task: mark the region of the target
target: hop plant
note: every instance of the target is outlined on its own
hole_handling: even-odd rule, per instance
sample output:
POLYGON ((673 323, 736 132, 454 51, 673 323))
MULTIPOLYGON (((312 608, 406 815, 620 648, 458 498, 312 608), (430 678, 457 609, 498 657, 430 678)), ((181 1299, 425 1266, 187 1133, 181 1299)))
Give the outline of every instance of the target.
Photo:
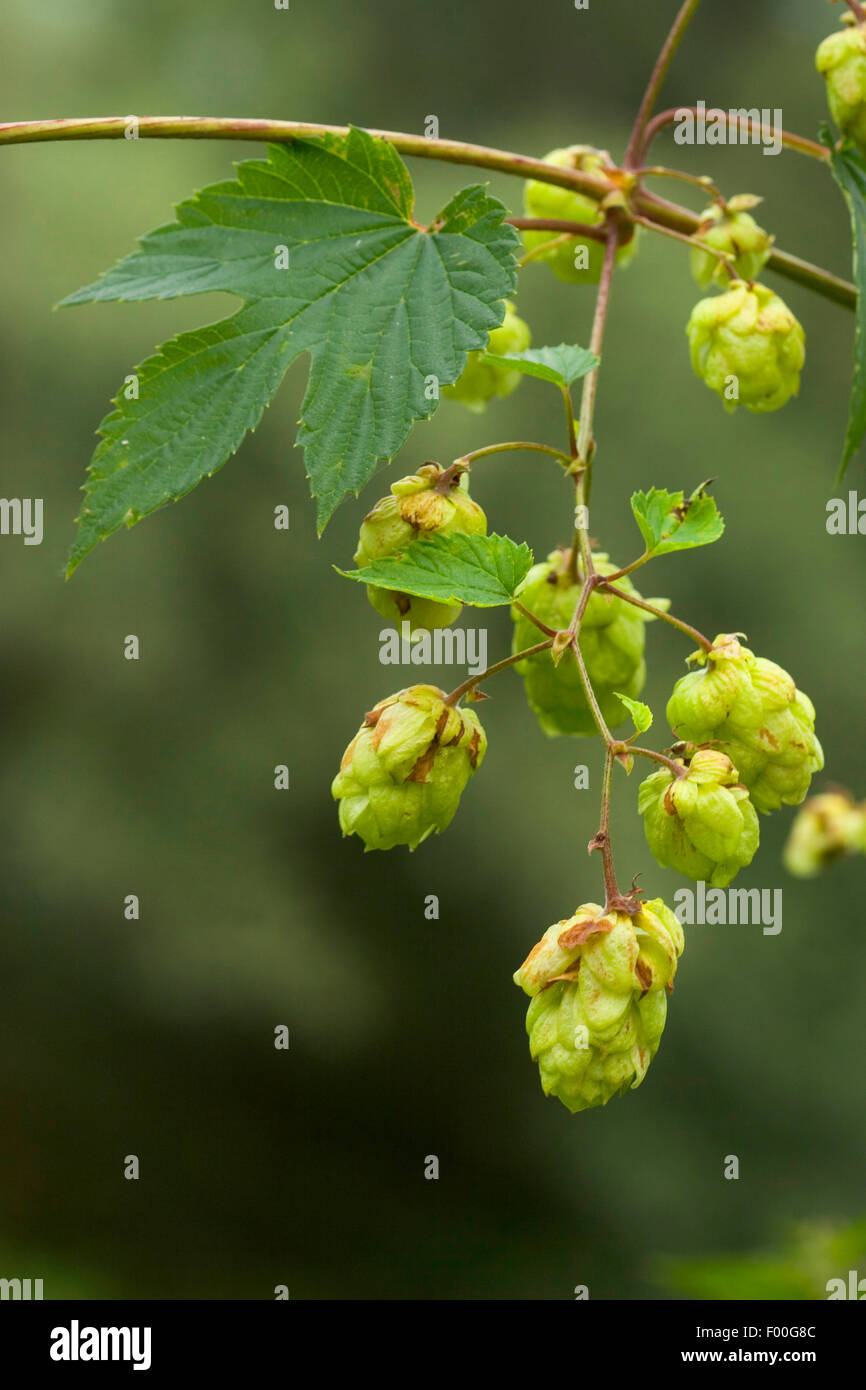
POLYGON ((765 286, 733 281, 728 292, 700 300, 694 307, 687 328, 692 365, 697 375, 722 398, 726 410, 733 411, 740 402, 753 412, 775 411, 798 393, 800 375, 805 359, 805 335, 802 326, 784 302, 765 286), (733 377, 736 381, 736 395, 730 395, 733 377))
POLYGON ((847 14, 842 19, 846 27, 833 33, 823 40, 816 51, 816 66, 819 73, 825 78, 828 104, 834 120, 844 135, 849 136, 866 149, 866 26, 857 23, 853 15, 847 14))
POLYGON ((852 853, 866 853, 866 804, 857 804, 848 791, 840 790, 816 795, 806 801, 795 817, 783 853, 783 863, 791 874, 803 878, 814 877, 842 856, 852 853))
POLYGON ((739 783, 737 770, 727 755, 715 749, 701 748, 694 753, 687 767, 682 758, 675 763, 685 771, 679 776, 666 766, 661 767, 641 784, 638 804, 650 849, 660 866, 673 868, 690 878, 723 887, 730 883, 740 869, 751 862, 760 842, 758 817, 745 787, 739 783))
MULTIPOLYGON (((603 242, 589 239, 583 244, 578 237, 558 241, 556 232, 548 230, 526 230, 521 234, 528 253, 549 244, 548 249, 535 258, 544 261, 559 279, 568 283, 595 284, 599 282, 604 260, 605 248, 603 242), (580 246, 586 247, 586 266, 575 265, 575 249, 580 246)), ((530 179, 524 188, 524 208, 527 217, 560 219, 600 227, 605 216, 596 201, 575 191, 530 179)), ((547 163, 588 173, 600 173, 612 163, 606 153, 584 144, 551 150, 543 159, 547 163)), ((636 252, 637 236, 617 250, 617 263, 621 266, 628 264, 636 252)))
POLYGON ((677 682, 667 707, 667 718, 677 737, 697 745, 713 743, 730 757, 757 810, 767 813, 785 804, 799 805, 806 796, 813 773, 823 768, 823 752, 814 731, 815 709, 807 696, 797 689, 791 676, 774 662, 758 657, 741 645, 736 635, 718 635, 710 652, 699 651, 689 659, 700 662, 702 669, 689 672, 677 682))
POLYGON ((549 927, 513 978, 531 999, 526 1022, 532 1058, 538 1062, 544 1095, 554 1095, 573 1113, 605 1104, 613 1097, 640 1085, 659 1044, 666 1020, 666 992, 671 989, 684 942, 681 924, 660 899, 642 904, 637 914, 606 910, 594 903, 582 905, 572 917, 549 927))
MULTIPOLYGON (((634 698, 641 692, 646 674, 644 654, 646 614, 612 594, 595 591, 588 600, 580 631, 581 651, 603 715, 609 727, 622 723, 626 712, 616 692, 634 698)), ((549 649, 516 663, 516 669, 522 676, 529 703, 546 735, 594 735, 595 723, 585 697, 576 658, 569 647, 556 665, 549 649)), ((552 629, 563 630, 569 626, 581 592, 582 574, 575 580, 569 572, 570 551, 553 551, 545 562, 532 567, 518 595, 521 604, 552 629)), ((513 652, 523 651, 537 640, 539 630, 514 606, 513 652)), ((615 573, 617 568, 603 553, 593 556, 596 571, 603 576, 615 573)), ((625 592, 636 593, 627 576, 616 582, 625 592)))
MULTIPOLYGON (((482 350, 468 353, 466 366, 458 381, 452 385, 443 387, 443 394, 460 402, 475 413, 483 412, 491 398, 509 396, 521 382, 521 373, 489 361, 482 350)), ((525 321, 518 316, 512 301, 506 301, 506 310, 503 323, 491 332, 486 352, 500 356, 524 351, 531 344, 531 332, 525 321)))
MULTIPOLYGON (((750 195, 741 195, 730 199, 724 207, 715 204, 705 210, 695 235, 696 239, 720 252, 734 267, 741 280, 748 281, 756 279, 769 257, 774 238, 761 228, 747 210, 759 201, 750 195)), ((691 252, 691 268, 694 279, 704 290, 712 283, 726 286, 729 282, 727 268, 711 253, 696 245, 691 252)))
POLYGON ((442 691, 430 685, 416 685, 378 703, 365 717, 365 721, 343 755, 339 772, 332 785, 332 795, 339 803, 339 820, 344 835, 358 834, 368 850, 387 849, 406 844, 412 851, 433 832, 442 832, 453 819, 466 783, 482 762, 488 745, 484 731, 474 711, 447 705, 442 691))
MULTIPOLYGON (((421 466, 416 474, 405 477, 392 484, 389 496, 379 500, 362 523, 354 559, 359 568, 384 558, 405 551, 408 546, 433 536, 457 533, 486 535, 487 523, 483 509, 469 496, 467 472, 457 473, 445 479, 446 472, 433 462, 421 466)), ((462 604, 450 604, 368 585, 367 595, 372 606, 381 616, 394 622, 409 621, 413 630, 445 627, 454 622, 462 610, 462 604)))

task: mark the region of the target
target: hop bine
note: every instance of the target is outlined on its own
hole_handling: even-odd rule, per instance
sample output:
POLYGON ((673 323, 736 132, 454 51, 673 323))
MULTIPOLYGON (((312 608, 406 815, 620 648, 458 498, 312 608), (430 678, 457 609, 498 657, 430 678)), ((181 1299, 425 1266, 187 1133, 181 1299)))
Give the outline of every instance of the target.
MULTIPOLYGON (((483 509, 469 496, 467 473, 458 471, 443 483, 447 472, 432 462, 421 465, 416 474, 405 477, 392 484, 389 496, 379 500, 362 523, 354 559, 359 568, 404 551, 410 546, 433 536, 454 534, 485 535, 488 527, 483 509)), ((367 592, 370 603, 381 616, 394 622, 409 621, 412 630, 446 627, 454 622, 462 610, 462 604, 450 604, 368 585, 367 592)))
POLYGON ((752 859, 759 845, 759 820, 746 788, 739 782, 739 773, 727 755, 715 749, 700 748, 694 753, 687 767, 682 759, 675 760, 683 775, 663 766, 644 780, 639 790, 638 809, 643 816, 647 841, 659 865, 674 868, 688 877, 715 886, 726 886, 752 859))
POLYGON ((697 745, 712 744, 730 757, 758 812, 770 812, 783 804, 798 805, 805 799, 813 773, 823 768, 823 752, 814 730, 816 710, 806 695, 798 690, 791 676, 774 662, 756 656, 740 644, 736 634, 718 635, 710 652, 696 651, 690 659, 701 664, 702 669, 691 672, 677 681, 667 707, 667 718, 678 739, 697 745))
MULTIPOLYGON (((632 698, 639 696, 646 678, 644 652, 646 623, 652 616, 612 594, 597 590, 589 597, 579 633, 581 651, 603 716, 611 727, 622 723, 626 713, 617 692, 632 698)), ((546 735, 594 735, 596 730, 573 652, 568 648, 557 665, 548 650, 515 664, 523 679, 528 701, 546 735)), ((570 551, 552 551, 546 562, 533 566, 517 594, 521 604, 552 629, 567 630, 579 600, 583 578, 579 565, 576 581, 569 571, 570 551)), ((516 607, 511 610, 514 622, 513 653, 527 649, 537 639, 538 629, 516 607)), ((617 569, 602 552, 593 557, 596 571, 603 576, 615 573, 617 569)), ((628 593, 636 593, 626 576, 617 585, 628 593)))
MULTIPOLYGON (((581 242, 580 237, 560 237, 552 230, 525 230, 522 235, 527 252, 539 252, 533 258, 544 262, 559 279, 567 283, 596 284, 600 281, 605 249, 603 242, 591 239, 581 242), (575 249, 582 250, 581 265, 575 263, 575 249)), ((524 202, 526 216, 578 222, 588 226, 603 226, 604 214, 597 202, 577 192, 530 179, 525 185, 524 202)), ((553 150, 543 157, 545 162, 559 167, 599 174, 613 165, 607 153, 585 145, 573 145, 553 150)), ((636 253, 637 235, 617 250, 617 263, 621 266, 627 265, 636 253)))
POLYGON ((805 334, 802 326, 781 298, 762 285, 733 280, 727 292, 700 300, 693 310, 687 328, 692 365, 697 375, 722 398, 729 413, 742 403, 751 413, 775 411, 798 393, 801 370, 805 361, 805 334))
MULTIPOLYGON (((756 278, 769 258, 774 238, 761 228, 746 209, 759 201, 748 195, 740 195, 727 201, 724 207, 714 204, 703 212, 700 224, 694 235, 694 239, 713 248, 727 259, 741 280, 750 281, 756 278)), ((704 290, 713 283, 726 287, 730 282, 726 267, 716 256, 696 245, 691 253, 691 270, 696 281, 704 290)))
POLYGON ((684 945, 683 931, 673 912, 659 899, 642 904, 634 916, 624 911, 608 911, 593 903, 582 905, 571 918, 550 926, 513 978, 531 999, 526 1020, 532 1058, 537 1061, 544 1095, 555 1095, 572 1113, 604 1105, 613 1097, 640 1085, 658 1048, 666 1020, 667 999, 684 945))
POLYGON ((482 763, 488 743, 483 728, 472 710, 446 705, 443 692, 430 685, 416 685, 380 702, 367 714, 365 721, 343 755, 339 772, 332 785, 332 795, 339 803, 339 820, 344 835, 358 834, 368 851, 406 845, 413 850, 432 833, 444 831, 454 816, 467 781, 482 763))

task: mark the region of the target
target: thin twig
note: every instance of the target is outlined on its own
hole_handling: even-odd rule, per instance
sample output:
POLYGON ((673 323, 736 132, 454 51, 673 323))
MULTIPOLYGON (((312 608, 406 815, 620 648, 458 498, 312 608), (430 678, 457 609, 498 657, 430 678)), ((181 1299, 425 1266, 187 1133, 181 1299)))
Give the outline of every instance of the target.
POLYGON ((697 8, 699 0, 684 0, 660 52, 652 72, 631 133, 623 166, 628 170, 636 167, 640 161, 639 157, 642 146, 644 131, 676 51, 688 25, 697 8))

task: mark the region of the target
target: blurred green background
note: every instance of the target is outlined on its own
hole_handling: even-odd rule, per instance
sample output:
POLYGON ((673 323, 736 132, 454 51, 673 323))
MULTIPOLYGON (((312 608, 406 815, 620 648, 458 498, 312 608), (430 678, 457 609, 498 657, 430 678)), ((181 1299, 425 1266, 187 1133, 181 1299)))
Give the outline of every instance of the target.
MULTIPOLYGON (((55 302, 130 250, 137 234, 170 220, 172 204, 259 150, 237 143, 119 141, 2 149, 2 494, 45 498, 43 546, 1 538, 2 929, 0 940, 0 1276, 44 1277, 46 1297, 269 1298, 280 1283, 296 1298, 570 1298, 579 1283, 595 1298, 673 1297, 658 1263, 769 1247, 792 1222, 851 1220, 863 1209, 863 861, 804 885, 785 876, 778 858, 792 813, 762 820, 763 852, 737 885, 784 889, 784 929, 774 938, 751 926, 691 929, 662 1046, 640 1091, 576 1118, 541 1095, 511 974, 547 925, 600 894, 600 863, 585 851, 596 824, 601 765, 597 743, 545 739, 526 709, 518 677, 503 675, 483 709, 490 754, 448 834, 410 854, 370 855, 339 835, 329 780, 364 711, 412 676, 378 665, 379 618, 331 566, 349 562, 360 518, 393 477, 500 438, 562 439, 556 394, 535 380, 480 418, 449 401, 318 542, 294 431, 308 368, 297 361, 261 426, 226 467, 191 496, 98 548, 67 585, 61 579, 95 427, 126 372, 169 335, 232 311, 230 298, 51 311, 55 302), (576 763, 591 766, 591 791, 572 789, 576 763), (273 508, 291 506, 290 533, 273 530, 273 508), (277 763, 291 766, 291 791, 272 788, 277 763), (123 660, 123 637, 139 636, 141 660, 123 660), (290 1052, 274 1051, 273 1028, 291 1028, 290 1052), (141 1180, 124 1181, 123 1159, 138 1154, 141 1180), (423 1179, 425 1155, 439 1155, 440 1181, 423 1179), (141 920, 124 920, 123 900, 140 895, 141 920), (424 920, 424 897, 440 896, 440 920, 424 920), (740 1180, 723 1179, 727 1154, 740 1156, 740 1180)), ((643 85, 676 3, 496 3, 298 0, 281 13, 267 1, 6 1, 2 119, 142 113, 288 117, 420 131, 434 113, 444 135, 535 153, 578 140, 622 152, 643 85)), ((851 314, 773 279, 807 329, 809 355, 800 398, 775 416, 729 416, 690 371, 683 327, 697 294, 682 246, 647 233, 634 264, 615 281, 600 389, 592 531, 621 564, 638 552, 627 496, 636 487, 690 488, 710 476, 728 528, 719 545, 657 562, 642 584, 705 632, 744 630, 755 648, 790 669, 817 705, 829 780, 866 792, 862 739, 864 539, 827 536, 824 523, 845 425, 853 327, 851 314)), ((826 111, 812 53, 840 12, 822 0, 705 0, 674 68, 663 102, 783 108, 785 126, 812 136, 826 111)), ((784 247, 847 274, 846 211, 824 168, 789 152, 769 159, 757 148, 682 151, 665 135, 656 157, 714 176, 726 193, 764 193, 759 217, 784 247)), ((539 556, 567 537, 571 498, 555 467, 530 455, 479 463, 472 485, 494 528, 527 540, 539 556)), ((522 276, 519 303, 537 342, 587 341, 593 296, 533 266, 522 276)), ((653 865, 636 812, 637 775, 617 778, 613 823, 619 871, 669 901, 682 879, 653 865)), ((664 702, 689 650, 672 628, 647 632, 656 747, 665 743, 664 702)), ((473 175, 448 166, 414 162, 422 221, 473 175)), ((489 614, 490 661, 508 649, 508 615, 489 614)), ((503 176, 491 187, 517 212, 521 186, 503 176)), ((844 486, 864 488, 861 458, 844 486)), ((658 185, 698 209, 689 189, 658 185)))

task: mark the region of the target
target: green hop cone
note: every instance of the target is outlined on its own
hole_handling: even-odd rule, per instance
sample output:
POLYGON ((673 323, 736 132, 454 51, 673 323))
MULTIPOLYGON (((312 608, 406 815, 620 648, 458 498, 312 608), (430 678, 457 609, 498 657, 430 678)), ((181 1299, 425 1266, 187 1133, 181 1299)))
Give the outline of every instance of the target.
MULTIPOLYGON (((745 787, 739 783, 737 770, 727 755, 715 749, 702 749, 694 753, 683 776, 664 766, 644 780, 639 790, 638 808, 643 817, 648 844, 658 864, 677 870, 692 879, 724 888, 751 861, 760 843, 758 817, 745 787)), ((676 759, 677 765, 686 769, 683 759, 676 759)))
POLYGON ((782 804, 799 805, 806 796, 813 773, 823 768, 823 752, 814 731, 815 709, 807 696, 797 689, 791 676, 774 662, 756 656, 740 644, 736 635, 718 635, 710 652, 699 651, 689 659, 699 662, 703 669, 690 672, 677 682, 667 707, 667 718, 678 739, 699 745, 711 743, 730 757, 757 810, 765 813, 779 808, 782 804))
POLYGON ((332 785, 332 795, 339 803, 339 820, 344 835, 358 834, 368 850, 387 849, 406 844, 413 850, 432 833, 444 831, 455 814, 465 785, 483 761, 487 745, 486 734, 473 711, 447 705, 441 690, 429 685, 416 685, 380 702, 365 716, 365 721, 343 755, 340 770, 332 785))
MULTIPOLYGON (((717 203, 706 209, 694 237, 727 257, 742 280, 755 280, 769 257, 774 238, 761 228, 747 210, 760 200, 749 195, 740 195, 729 200, 723 209, 717 203)), ((706 290, 712 282, 725 287, 730 283, 726 267, 712 253, 695 246, 691 253, 691 268, 693 276, 699 285, 706 290)))
POLYGON ((571 918, 550 926, 513 978, 531 999, 526 1022, 532 1058, 538 1062, 543 1092, 557 1097, 572 1113, 606 1104, 612 1097, 639 1086, 659 1045, 666 1018, 667 998, 684 944, 682 926, 660 899, 642 904, 634 917, 623 911, 607 912, 597 904, 582 905, 571 918))
MULTIPOLYGON (((417 473, 398 480, 391 487, 391 495, 379 500, 362 523, 354 559, 359 568, 404 551, 408 546, 435 535, 464 534, 486 535, 487 523, 483 510, 468 494, 468 473, 458 473, 440 490, 444 470, 432 462, 421 466, 417 473)), ((374 609, 383 617, 397 624, 409 620, 412 630, 445 627, 454 622, 462 610, 462 604, 449 604, 369 585, 366 593, 374 609)))
POLYGON ((805 360, 805 333, 800 323, 781 299, 763 285, 749 285, 742 281, 732 281, 728 292, 700 300, 694 307, 687 328, 692 364, 697 375, 720 396, 729 413, 742 403, 751 412, 775 411, 798 393, 801 370, 805 360))
POLYGON ((866 852, 866 804, 857 804, 847 791, 840 790, 813 796, 805 802, 795 817, 783 853, 783 862, 789 873, 802 878, 813 877, 846 854, 866 852))
MULTIPOLYGON (((533 259, 545 262, 559 279, 568 283, 595 284, 599 282, 604 261, 605 247, 603 242, 573 236, 559 241, 554 230, 525 230, 522 235, 527 252, 533 252, 546 245, 550 248, 533 259)), ((604 222, 604 214, 595 200, 579 193, 551 184, 530 180, 525 184, 524 197, 525 216, 565 220, 599 227, 604 222)), ((575 145, 565 148, 554 149, 544 156, 544 161, 558 167, 574 169, 593 174, 602 172, 611 165, 610 157, 604 152, 585 145, 575 145)), ((617 263, 621 266, 627 265, 634 256, 638 240, 635 234, 630 242, 620 247, 617 253, 617 263)))
MULTIPOLYGON (((502 367, 487 360, 484 351, 469 352, 464 370, 456 383, 442 388, 443 395, 459 401, 475 413, 483 412, 491 398, 509 396, 520 384, 522 375, 519 371, 502 367)), ((486 351, 499 356, 521 352, 530 347, 531 335, 529 327, 517 314, 512 301, 505 301, 506 309, 503 323, 491 332, 486 351)))
MULTIPOLYGON (((604 718, 610 727, 621 724, 628 715, 616 692, 635 699, 643 688, 646 672, 644 656, 646 613, 612 595, 594 591, 587 604, 580 631, 580 647, 604 718)), ((594 735, 597 729, 586 701, 574 652, 568 648, 556 665, 549 649, 514 665, 523 678, 528 701, 546 735, 594 735)), ((568 572, 570 551, 553 551, 545 562, 532 567, 517 595, 522 605, 552 629, 568 629, 580 596, 582 577, 579 566, 577 583, 568 572)), ((537 644, 540 630, 514 606, 513 653, 537 644)), ((614 573, 617 568, 603 553, 593 556, 596 571, 603 576, 614 573)), ((627 576, 616 583, 626 592, 636 593, 627 576)))
POLYGON ((835 32, 822 41, 816 52, 816 68, 825 79, 829 107, 834 120, 842 132, 866 150, 866 27, 857 23, 853 15, 847 14, 843 18, 844 28, 835 32))

